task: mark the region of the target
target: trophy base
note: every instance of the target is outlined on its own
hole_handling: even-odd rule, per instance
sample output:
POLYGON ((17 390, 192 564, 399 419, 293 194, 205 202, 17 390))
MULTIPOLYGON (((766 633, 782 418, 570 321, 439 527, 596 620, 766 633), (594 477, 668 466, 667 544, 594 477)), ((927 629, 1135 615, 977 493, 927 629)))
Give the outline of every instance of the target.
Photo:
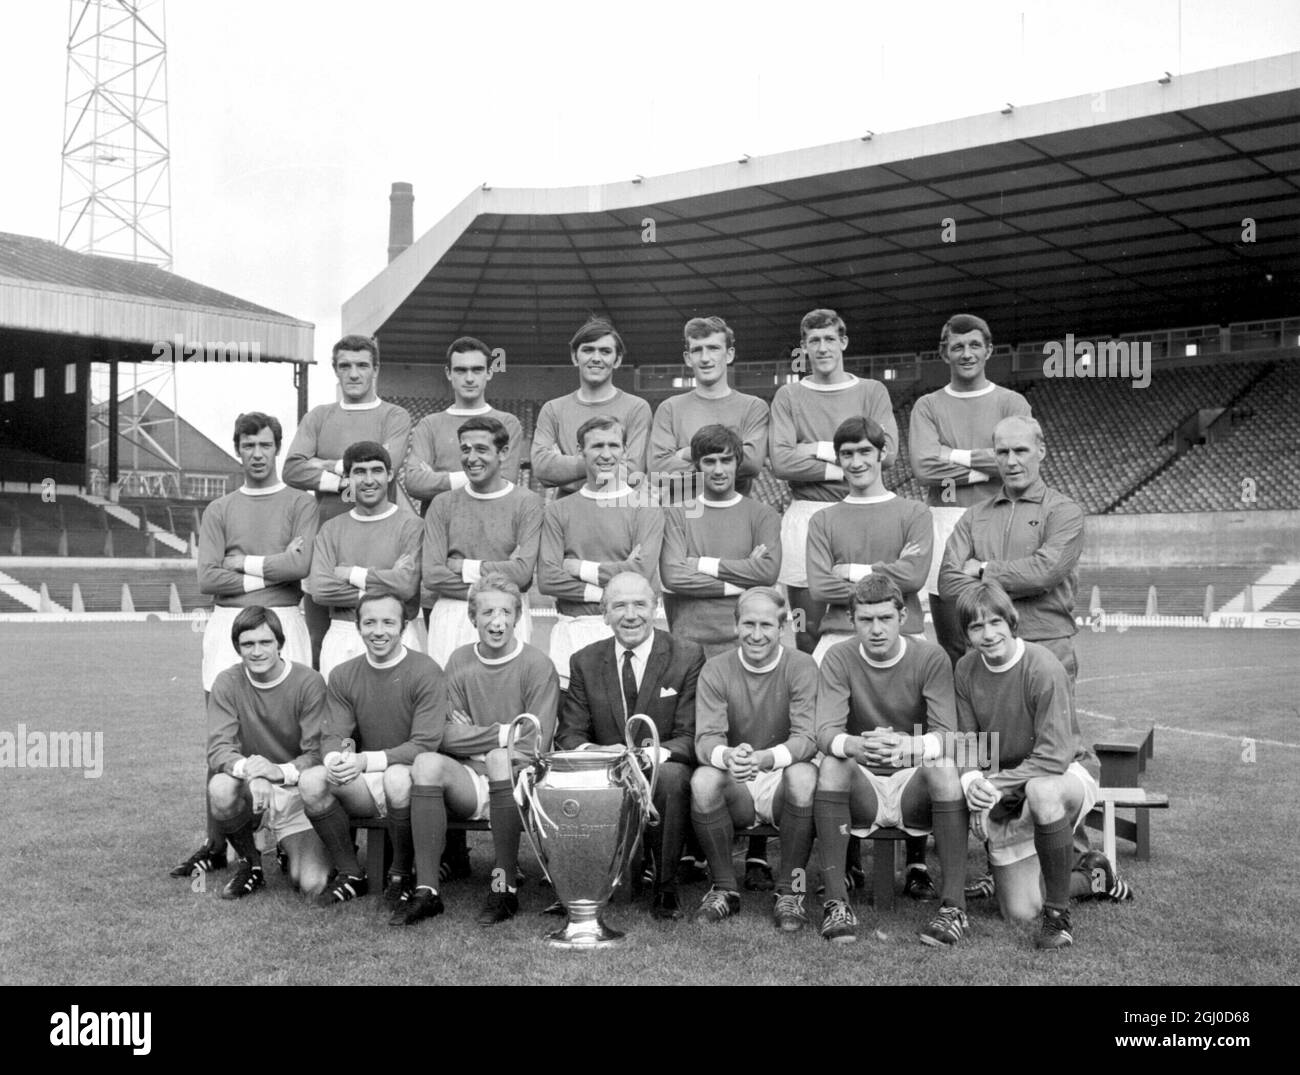
POLYGON ((578 900, 566 905, 569 920, 564 927, 547 935, 546 942, 550 947, 567 950, 597 950, 615 947, 627 943, 625 934, 606 925, 599 917, 604 905, 584 900, 578 900))

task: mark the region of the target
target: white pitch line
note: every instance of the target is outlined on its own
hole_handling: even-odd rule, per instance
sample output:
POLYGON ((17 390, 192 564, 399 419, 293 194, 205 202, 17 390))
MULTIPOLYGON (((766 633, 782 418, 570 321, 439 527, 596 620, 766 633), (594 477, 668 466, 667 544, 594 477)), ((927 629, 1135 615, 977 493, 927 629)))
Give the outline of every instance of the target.
POLYGON ((1115 680, 1130 678, 1147 678, 1164 675, 1186 675, 1190 673, 1205 672, 1216 672, 1276 669, 1275 665, 1263 666, 1226 666, 1205 668, 1153 670, 1124 674, 1080 678, 1076 679, 1077 684, 1115 680))
MULTIPOLYGON (((1248 739, 1253 743, 1300 750, 1300 744, 1286 742, 1249 736, 1238 736, 1187 729, 1157 723, 1152 726, 1158 730, 1224 740, 1239 744, 1248 739)), ((1121 718, 1076 706, 1076 712, 1094 718, 1118 722, 1121 718)))

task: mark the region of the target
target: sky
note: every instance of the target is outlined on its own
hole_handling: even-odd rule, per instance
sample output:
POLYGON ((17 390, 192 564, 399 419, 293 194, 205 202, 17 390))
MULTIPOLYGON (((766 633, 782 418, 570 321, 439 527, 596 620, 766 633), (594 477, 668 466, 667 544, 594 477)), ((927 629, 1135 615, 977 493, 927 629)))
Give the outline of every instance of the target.
MULTIPOLYGON (((171 0, 166 9, 174 272, 316 325, 310 404, 334 400, 329 348, 340 334, 341 304, 386 265, 389 188, 397 180, 414 183, 416 236, 429 229, 479 184, 527 187, 597 184, 690 169, 910 127, 1101 90, 1300 50, 1300 5, 1293 0, 1117 0, 905 4, 788 2, 516 3, 469 4, 263 0, 171 0)), ((7 56, 0 70, 5 165, 0 171, 0 230, 57 240, 69 6, 64 0, 0 0, 7 56)), ((180 413, 223 446, 236 413, 256 407, 281 417, 291 437, 296 405, 288 366, 182 367, 177 374, 180 413)))

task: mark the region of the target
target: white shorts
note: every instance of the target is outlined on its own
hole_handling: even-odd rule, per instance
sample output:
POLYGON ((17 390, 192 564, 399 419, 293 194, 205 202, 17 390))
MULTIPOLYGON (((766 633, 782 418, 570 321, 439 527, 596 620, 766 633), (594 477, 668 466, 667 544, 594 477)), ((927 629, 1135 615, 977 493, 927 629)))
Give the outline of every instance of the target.
MULTIPOLYGON (((819 667, 827 651, 833 646, 841 642, 855 638, 855 634, 840 632, 828 632, 820 637, 813 654, 814 660, 819 667)), ((924 634, 904 634, 904 637, 924 640, 924 634)))
MULTIPOLYGON (((431 610, 428 627, 427 653, 444 669, 454 649, 479 641, 478 631, 468 617, 468 601, 439 597, 431 610)), ((526 596, 520 617, 515 629, 515 638, 529 644, 532 637, 532 620, 526 596)))
MULTIPOLYGON (((234 621, 243 608, 227 606, 215 606, 209 611, 203 636, 202 677, 203 691, 210 691, 216 678, 221 671, 240 663, 240 655, 230 640, 234 621)), ((281 653, 283 659, 311 667, 311 642, 301 607, 297 605, 272 608, 283 627, 285 641, 281 653)))
POLYGON ((959 507, 930 506, 933 523, 933 552, 924 591, 928 594, 939 594, 938 582, 939 572, 948 539, 951 535, 958 521, 967 509, 959 507))
POLYGON ((388 813, 386 795, 384 789, 384 772, 362 772, 358 778, 363 781, 370 793, 376 808, 376 815, 381 819, 386 818, 388 813))
POLYGON ((754 804, 755 818, 757 823, 775 825, 773 809, 775 796, 782 783, 784 768, 758 772, 754 779, 742 782, 742 786, 748 791, 754 804))
POLYGON ((254 834, 259 850, 268 850, 286 837, 312 830, 313 826, 306 814, 298 788, 277 784, 272 786, 271 798, 262 816, 262 823, 254 834))
POLYGON ((782 551, 782 559, 778 582, 785 585, 806 588, 808 584, 806 572, 806 546, 809 522, 812 516, 832 505, 833 501, 792 500, 782 517, 780 532, 782 551))
POLYGON ((476 806, 474 812, 467 820, 480 821, 489 819, 490 813, 490 802, 489 779, 485 774, 481 774, 476 771, 468 764, 461 762, 463 770, 474 786, 476 794, 476 806))
POLYGON ((566 690, 569 682, 570 660, 572 655, 591 643, 613 636, 613 632, 600 615, 588 615, 575 617, 559 614, 551 632, 550 641, 550 656, 557 670, 561 689, 566 690))
MULTIPOLYGON (((354 621, 349 620, 331 619, 329 628, 322 641, 319 672, 327 681, 331 671, 339 665, 366 652, 366 647, 354 621)), ((426 647, 425 634, 422 618, 418 615, 407 623, 402 632, 401 640, 407 649, 424 652, 426 647)))
MULTIPOLYGON (((1017 815, 1000 820, 989 819, 987 826, 990 864, 994 866, 1008 866, 1036 855, 1034 840, 1034 825, 1026 797, 1017 815)), ((1073 777, 1081 784, 1083 793, 1080 808, 1072 822, 1074 828, 1089 813, 1099 798, 1099 786, 1087 770, 1077 762, 1072 762, 1065 773, 1073 777)))
POLYGON ((913 836, 928 835, 931 831, 930 827, 914 828, 903 823, 901 799, 906 788, 919 771, 919 767, 904 768, 885 776, 878 775, 860 764, 858 769, 871 785, 877 800, 877 811, 873 822, 867 827, 856 826, 851 829, 852 836, 867 837, 880 828, 897 828, 913 836))

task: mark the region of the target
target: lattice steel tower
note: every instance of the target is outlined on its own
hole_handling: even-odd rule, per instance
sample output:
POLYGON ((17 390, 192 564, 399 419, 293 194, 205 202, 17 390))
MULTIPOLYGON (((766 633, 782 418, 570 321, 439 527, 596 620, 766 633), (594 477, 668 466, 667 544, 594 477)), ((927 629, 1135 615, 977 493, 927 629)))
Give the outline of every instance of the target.
POLYGON ((72 0, 70 5, 59 231, 60 244, 78 252, 108 255, 172 268, 169 153, 164 0, 72 0))

